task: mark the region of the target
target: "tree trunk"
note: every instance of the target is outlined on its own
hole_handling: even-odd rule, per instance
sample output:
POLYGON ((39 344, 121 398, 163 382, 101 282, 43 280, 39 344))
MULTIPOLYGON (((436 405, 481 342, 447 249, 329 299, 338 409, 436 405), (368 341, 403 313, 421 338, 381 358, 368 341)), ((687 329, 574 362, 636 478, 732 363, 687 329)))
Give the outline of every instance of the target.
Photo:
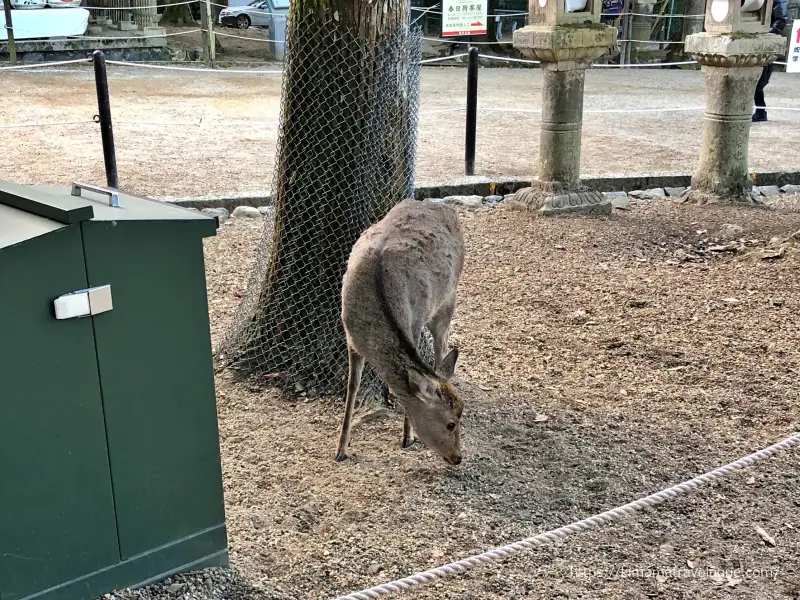
MULTIPOLYGON (((191 12, 187 3, 175 6, 169 6, 165 7, 161 18, 160 24, 178 24, 182 22, 184 24, 190 24, 194 22, 191 12)), ((181 0, 168 0, 168 4, 178 3, 181 0)))
POLYGON ((418 61, 408 30, 408 0, 293 0, 290 10, 283 88, 281 129, 273 191, 275 207, 274 227, 265 230, 260 259, 229 340, 222 345, 220 357, 238 370, 276 376, 299 392, 340 394, 347 379, 347 351, 340 315, 341 281, 352 245, 368 226, 384 216, 393 205, 412 193, 415 146, 418 66, 408 65, 418 61))

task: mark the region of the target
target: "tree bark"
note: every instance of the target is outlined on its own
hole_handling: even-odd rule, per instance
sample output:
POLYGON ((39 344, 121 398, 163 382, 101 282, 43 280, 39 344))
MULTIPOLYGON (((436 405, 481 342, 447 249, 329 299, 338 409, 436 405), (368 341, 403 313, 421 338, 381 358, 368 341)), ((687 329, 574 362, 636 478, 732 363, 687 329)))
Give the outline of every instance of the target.
POLYGON ((275 207, 274 231, 267 233, 263 274, 257 285, 258 298, 253 316, 247 318, 237 344, 224 349, 228 363, 242 372, 281 375, 280 381, 311 392, 337 394, 344 389, 347 373, 346 343, 340 316, 341 281, 352 246, 363 231, 411 193, 415 139, 398 133, 409 129, 409 118, 414 117, 415 98, 403 98, 402 79, 408 68, 393 57, 404 56, 396 47, 407 42, 408 0, 293 0, 290 8, 282 104, 282 123, 273 192, 275 207))

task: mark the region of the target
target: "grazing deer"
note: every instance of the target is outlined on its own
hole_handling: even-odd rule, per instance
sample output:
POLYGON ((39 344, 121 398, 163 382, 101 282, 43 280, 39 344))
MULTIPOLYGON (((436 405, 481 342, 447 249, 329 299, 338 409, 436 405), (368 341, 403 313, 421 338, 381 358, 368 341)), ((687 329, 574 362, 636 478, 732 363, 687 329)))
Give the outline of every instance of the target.
POLYGON ((457 287, 464 261, 464 243, 457 213, 449 206, 414 200, 404 200, 391 209, 383 219, 366 230, 355 244, 350 255, 342 287, 342 318, 347 338, 349 371, 345 413, 336 458, 336 462, 345 460, 355 399, 359 388, 365 360, 371 364, 405 412, 402 447, 406 448, 412 444, 411 427, 422 442, 454 466, 461 463, 460 430, 463 402, 449 381, 454 372, 458 355, 457 348, 447 353, 450 324, 456 303, 457 287), (433 337, 435 362, 433 370, 423 362, 416 350, 424 327, 428 327, 433 337))

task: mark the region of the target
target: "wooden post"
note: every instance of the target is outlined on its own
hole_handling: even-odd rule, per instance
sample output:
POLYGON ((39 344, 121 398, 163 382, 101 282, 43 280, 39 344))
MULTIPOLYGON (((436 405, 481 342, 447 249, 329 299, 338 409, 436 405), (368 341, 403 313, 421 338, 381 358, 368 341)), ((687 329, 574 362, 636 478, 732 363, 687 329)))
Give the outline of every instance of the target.
POLYGON ((6 29, 8 40, 8 44, 9 56, 11 65, 16 65, 17 61, 15 40, 12 21, 10 0, 3 0, 5 19, 6 29))
MULTIPOLYGON (((622 31, 623 39, 628 40, 630 39, 630 27, 631 17, 630 13, 632 8, 632 4, 631 0, 624 0, 623 6, 622 27, 622 31)), ((620 64, 622 65, 626 64, 630 61, 629 48, 630 42, 624 41, 620 49, 620 64)))
POLYGON ((214 18, 210 0, 200 0, 201 16, 201 27, 203 31, 204 58, 206 63, 213 68, 215 65, 215 38, 213 28, 214 18))

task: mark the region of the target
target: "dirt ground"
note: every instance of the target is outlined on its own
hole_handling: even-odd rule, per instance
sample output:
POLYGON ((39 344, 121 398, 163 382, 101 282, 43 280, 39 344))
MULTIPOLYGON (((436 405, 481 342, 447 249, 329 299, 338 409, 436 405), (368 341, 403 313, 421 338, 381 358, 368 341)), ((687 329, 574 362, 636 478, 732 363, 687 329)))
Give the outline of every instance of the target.
MULTIPOLYGON (((349 462, 332 462, 343 407, 339 399, 280 399, 270 388, 217 376, 224 479, 231 557, 237 580, 214 597, 321 599, 335 597, 539 533, 611 508, 720 466, 800 430, 797 326, 800 307, 799 242, 779 258, 763 259, 765 246, 800 230, 800 196, 778 199, 775 210, 687 207, 668 200, 633 201, 633 210, 608 217, 540 219, 508 208, 461 213, 467 241, 467 258, 451 340, 462 349, 456 382, 466 400, 463 435, 464 464, 452 468, 417 444, 406 452, 399 448, 403 419, 397 414, 364 425, 354 432, 349 462), (725 223, 739 224, 751 250, 712 256, 703 252, 725 223)), ((627 520, 413 592, 411 598, 493 600, 513 598, 708 599, 800 599, 800 453, 797 449, 627 520), (775 539, 774 547, 761 540, 756 525, 775 539)), ((262 222, 232 218, 205 246, 213 340, 220 339, 244 290, 262 222)), ((176 596, 163 587, 123 596, 145 598, 176 596)), ((208 597, 173 583, 187 597, 208 597)))
MULTIPOLYGON (((260 75, 158 71, 116 66, 110 68, 110 89, 121 187, 130 192, 164 198, 263 193, 271 187, 279 115, 281 74, 260 75)), ((624 174, 691 173, 699 157, 701 110, 664 113, 628 113, 625 108, 703 107, 704 85, 699 71, 595 69, 587 73, 582 164, 584 174, 624 174), (599 115, 594 110, 622 110, 599 115)), ((21 183, 68 184, 74 180, 104 184, 102 151, 98 126, 89 122, 97 111, 92 75, 88 67, 0 73, 5 92, 0 99, 0 146, 7 148, 10 159, 0 164, 0 178, 21 183), (6 129, 8 124, 86 120, 86 124, 6 129)), ((537 109, 540 105, 541 73, 537 70, 486 68, 480 70, 476 174, 481 175, 531 175, 538 151, 539 115, 530 113, 500 112, 496 109, 537 109)), ((423 71, 416 179, 419 184, 453 178, 463 174, 464 112, 440 112, 465 105, 465 68, 425 67, 423 71)), ((794 142, 800 135, 800 111, 770 111, 770 121, 751 128, 750 163, 752 170, 792 170, 798 167, 794 142)), ((768 105, 800 108, 800 78, 776 72, 766 92, 768 105)))

